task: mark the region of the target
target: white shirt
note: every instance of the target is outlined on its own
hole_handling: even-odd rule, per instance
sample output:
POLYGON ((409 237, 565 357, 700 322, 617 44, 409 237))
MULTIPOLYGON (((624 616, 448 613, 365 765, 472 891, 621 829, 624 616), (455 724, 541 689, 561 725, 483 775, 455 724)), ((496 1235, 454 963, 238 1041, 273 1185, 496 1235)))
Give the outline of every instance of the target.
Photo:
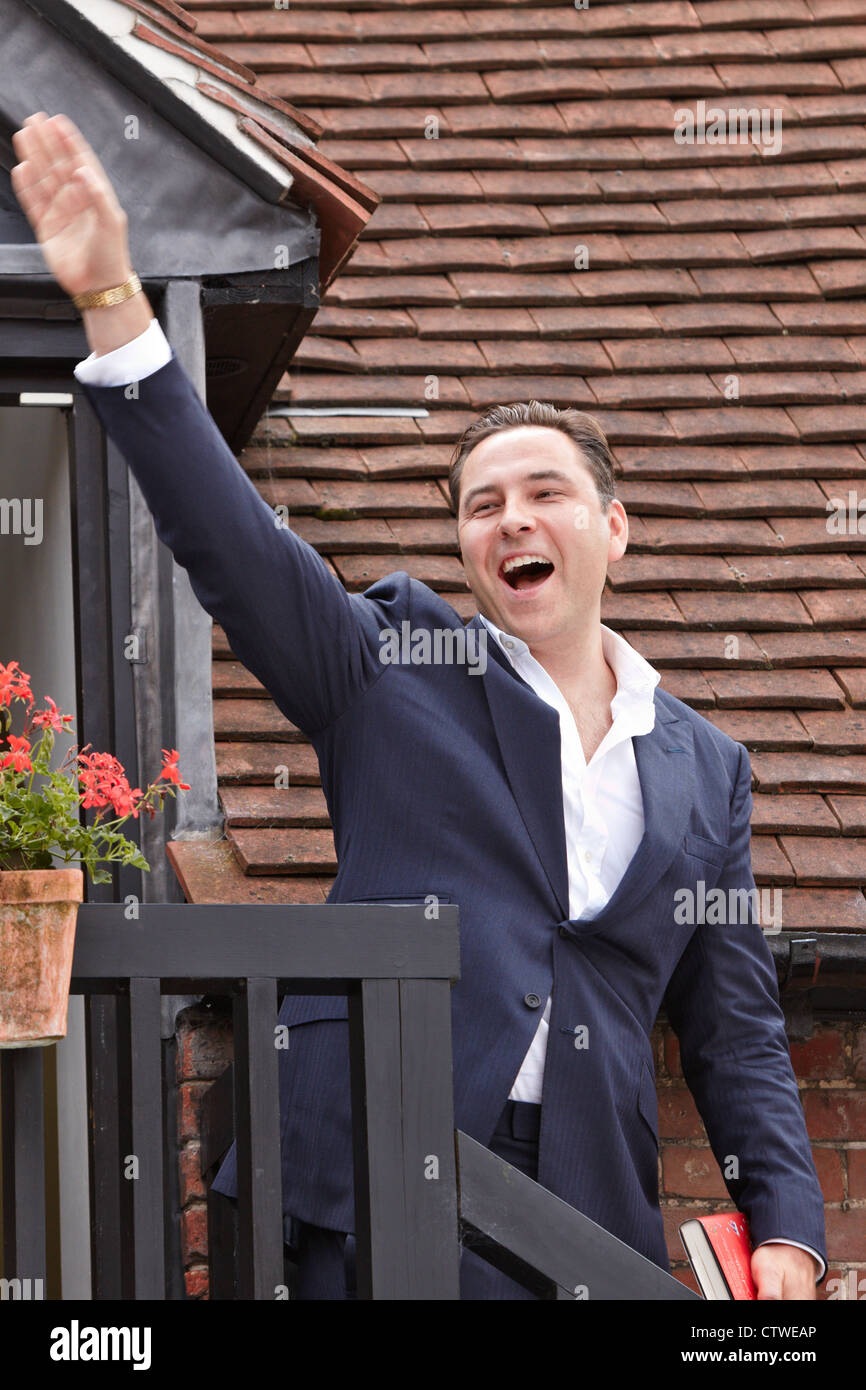
MULTIPOLYGON (((569 885, 569 917, 596 916, 612 895, 642 838, 644 827, 643 804, 631 737, 651 731, 655 720, 653 691, 661 676, 619 634, 601 624, 603 652, 617 679, 617 691, 610 704, 613 722, 587 765, 573 716, 558 687, 521 639, 505 634, 482 615, 482 620, 518 672, 537 694, 560 712, 563 794, 569 885)), ((155 316, 146 330, 126 344, 99 357, 94 353, 73 368, 77 380, 92 386, 118 386, 144 379, 168 363, 173 352, 155 316)), ((534 1038, 514 1082, 509 1099, 540 1103, 550 1012, 549 998, 534 1038)), ((764 1242, 798 1245, 824 1264, 817 1251, 798 1242, 780 1240, 764 1242)))

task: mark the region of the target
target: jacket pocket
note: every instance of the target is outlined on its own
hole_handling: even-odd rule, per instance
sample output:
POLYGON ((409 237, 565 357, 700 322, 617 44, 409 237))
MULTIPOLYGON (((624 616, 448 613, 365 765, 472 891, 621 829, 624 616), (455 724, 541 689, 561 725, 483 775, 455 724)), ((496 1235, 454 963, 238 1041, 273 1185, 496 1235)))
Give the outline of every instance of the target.
POLYGON ((652 1070, 646 1060, 642 1060, 641 1073, 638 1094, 638 1109, 646 1122, 651 1132, 655 1143, 658 1149, 658 1102, 655 1081, 652 1070))
POLYGON ((729 847, 693 832, 686 832, 683 841, 683 848, 686 854, 712 864, 720 868, 724 866, 729 852, 729 847))

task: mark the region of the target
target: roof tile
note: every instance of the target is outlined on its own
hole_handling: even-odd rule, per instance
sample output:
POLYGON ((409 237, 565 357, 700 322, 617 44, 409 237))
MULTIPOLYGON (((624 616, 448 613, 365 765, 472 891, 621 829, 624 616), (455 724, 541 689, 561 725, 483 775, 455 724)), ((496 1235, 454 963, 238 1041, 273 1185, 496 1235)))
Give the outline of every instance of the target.
POLYGON ((860 440, 866 433, 866 407, 857 405, 811 406, 790 406, 788 413, 799 435, 805 441, 821 442, 835 440, 860 440))
POLYGON ((771 337, 755 335, 724 338, 724 349, 741 370, 765 369, 776 366, 806 370, 811 367, 855 368, 862 363, 852 345, 844 337, 793 336, 771 337))
POLYGON ((319 874, 337 872, 337 862, 332 831, 328 829, 258 829, 254 830, 230 829, 227 833, 227 839, 244 873, 249 875, 270 874, 319 874))
POLYGON ((745 744, 751 753, 762 751, 782 750, 787 753, 811 747, 812 738, 795 712, 787 710, 725 709, 711 711, 707 716, 713 724, 734 739, 745 744))
POLYGON ((738 584, 749 589, 795 588, 846 586, 864 588, 866 577, 849 556, 838 554, 822 554, 742 555, 732 557, 731 563, 738 584))
POLYGON ((866 596, 859 590, 814 589, 801 591, 800 598, 816 625, 845 626, 866 626, 866 596))
POLYGON ((832 667, 832 673, 851 704, 856 707, 860 704, 855 692, 863 679, 863 664, 866 660, 866 631, 813 630, 793 634, 767 633, 755 640, 775 667, 811 666, 826 665, 832 667))
POLYGON ((847 884, 858 886, 863 882, 863 865, 866 860, 866 839, 836 837, 829 841, 824 837, 782 836, 781 846, 794 868, 797 885, 816 884, 836 885, 847 884))
MULTIPOLYGON (((838 668, 833 668, 833 674, 844 692, 848 701, 853 708, 866 708, 866 667, 850 669, 846 667, 838 668)), ((863 642, 858 642, 857 647, 857 658, 863 662, 864 658, 863 642)), ((833 658, 827 658, 838 660, 839 647, 833 647, 837 655, 833 658)))
POLYGON ((576 67, 569 69, 507 69, 484 73, 484 82, 493 100, 497 102, 523 102, 542 101, 554 103, 562 100, 607 95, 607 86, 600 73, 591 68, 576 67))
POLYGON ((276 774, 283 768, 287 770, 290 786, 320 785, 320 773, 315 750, 308 742, 278 743, 238 741, 218 742, 215 747, 217 771, 221 789, 233 784, 273 786, 276 774))
POLYGON ((804 710, 798 715, 812 739, 814 750, 835 755, 846 753, 866 753, 866 714, 860 715, 847 708, 843 711, 826 711, 804 710))
MULTIPOLYGON (((332 406, 337 403, 361 407, 374 405, 399 407, 409 405, 424 408, 431 399, 421 374, 379 377, 366 373, 362 376, 320 372, 298 373, 292 375, 291 401, 293 405, 308 407, 332 406)), ((436 400, 450 405, 468 403, 467 387, 458 376, 439 375, 436 380, 436 400)))
POLYGON ((811 23, 814 16, 810 11, 805 0, 694 0, 694 8, 702 25, 706 27, 716 26, 733 28, 770 27, 780 24, 798 22, 811 23))
POLYGON ((325 798, 319 787, 305 786, 290 786, 280 788, 251 786, 235 787, 227 786, 220 788, 220 797, 227 824, 235 828, 267 829, 293 827, 306 828, 330 828, 330 819, 325 798))
MULTIPOLYGON (((838 91, 843 83, 829 62, 783 61, 775 58, 772 69, 774 86, 790 95, 801 93, 822 93, 838 91)), ((743 95, 753 92, 760 92, 766 84, 766 70, 763 65, 719 62, 715 70, 721 83, 728 89, 743 95)))
POLYGON ((736 477, 746 472, 735 448, 680 447, 669 443, 663 446, 617 447, 614 452, 618 472, 622 477, 667 478, 687 477, 693 480, 736 477))
POLYGON ((674 304, 666 303, 654 306, 653 312, 664 333, 685 334, 711 333, 715 335, 726 332, 743 334, 781 332, 779 320, 771 307, 765 304, 744 302, 728 303, 715 301, 674 304))
POLYGON ((821 834, 831 836, 838 834, 838 822, 823 798, 817 795, 802 795, 788 796, 756 794, 753 798, 751 829, 754 834, 821 834))
POLYGON ((697 480, 694 485, 698 497, 709 513, 715 516, 765 516, 771 512, 777 515, 803 515, 824 517, 826 513, 826 496, 813 479, 770 479, 715 482, 697 480))
POLYGON ((795 875, 789 860, 784 853, 778 841, 773 835, 753 835, 751 843, 751 858, 755 882, 759 885, 786 885, 795 883, 795 875))
POLYGON ((839 757, 811 752, 760 752, 752 757, 752 771, 762 792, 835 791, 857 791, 866 789, 866 757, 839 757))
POLYGON ((725 633, 746 627, 754 633, 764 629, 795 631, 809 625, 809 614, 798 594, 784 590, 759 592, 693 592, 689 590, 674 590, 671 595, 688 623, 700 627, 715 628, 725 633))
POLYGON ((733 404, 727 408, 698 410, 671 410, 667 412, 667 418, 679 441, 695 444, 753 442, 781 443, 788 439, 795 443, 798 438, 798 431, 789 414, 778 408, 762 408, 733 404))
POLYGON ((533 373, 541 371, 559 374, 612 371, 611 363, 602 344, 585 340, 570 341, 556 340, 518 340, 493 338, 479 344, 487 365, 492 371, 514 373, 533 373))
POLYGON ((724 90, 722 79, 714 67, 708 64, 676 65, 671 66, 604 68, 604 82, 612 94, 619 96, 645 97, 650 95, 669 94, 673 96, 685 96, 697 92, 707 96, 724 90))
POLYGON ((692 34, 670 33, 654 38, 653 43, 660 58, 667 62, 685 62, 707 57, 720 61, 729 62, 746 61, 751 62, 773 58, 774 52, 771 39, 763 34, 746 30, 728 31, 714 31, 703 27, 700 32, 692 34))
POLYGON ((860 796, 848 794, 827 797, 828 803, 841 826, 843 835, 866 835, 866 796, 860 796))
POLYGON ((866 54, 866 25, 826 25, 813 25, 796 28, 772 30, 767 35, 773 51, 783 58, 803 58, 826 57, 848 59, 852 53, 866 54))

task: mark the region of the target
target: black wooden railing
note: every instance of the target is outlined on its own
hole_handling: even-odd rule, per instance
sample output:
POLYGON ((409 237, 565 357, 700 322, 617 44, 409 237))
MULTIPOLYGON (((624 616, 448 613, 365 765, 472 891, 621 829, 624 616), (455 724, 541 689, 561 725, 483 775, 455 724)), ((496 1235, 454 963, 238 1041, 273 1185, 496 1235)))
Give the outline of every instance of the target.
MULTIPOLYGON (((345 994, 348 998, 355 1187, 357 1298, 443 1300, 458 1299, 460 1240, 543 1298, 694 1299, 693 1292, 453 1126, 450 987, 459 975, 458 908, 444 904, 431 922, 421 906, 335 905, 142 905, 134 922, 119 904, 84 904, 79 911, 72 988, 86 1000, 93 1296, 164 1300, 171 1287, 166 1229, 165 1071, 160 1042, 160 995, 211 994, 232 997, 235 1063, 211 1089, 203 1110, 202 1165, 208 1171, 225 1150, 230 1122, 239 1145, 237 1220, 210 1203, 211 1298, 273 1299, 286 1287, 282 1213, 276 1028, 279 999, 284 994, 345 994), (438 1181, 426 1179, 423 1159, 438 1155, 438 1181), (424 1096, 424 1104, 403 1104, 406 1096, 424 1096)), ((46 1236, 42 1048, 24 1048, 2 1054, 3 1276, 7 1281, 46 1279, 46 1236)))

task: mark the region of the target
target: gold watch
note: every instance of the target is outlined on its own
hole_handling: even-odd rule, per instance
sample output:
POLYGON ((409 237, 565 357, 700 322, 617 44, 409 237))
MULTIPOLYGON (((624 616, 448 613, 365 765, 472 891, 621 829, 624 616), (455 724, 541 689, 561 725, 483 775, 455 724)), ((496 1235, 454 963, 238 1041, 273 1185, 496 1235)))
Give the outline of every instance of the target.
POLYGON ((89 309, 120 304, 140 291, 142 287, 138 274, 134 270, 126 281, 117 286, 72 296, 74 303, 79 310, 89 309))

